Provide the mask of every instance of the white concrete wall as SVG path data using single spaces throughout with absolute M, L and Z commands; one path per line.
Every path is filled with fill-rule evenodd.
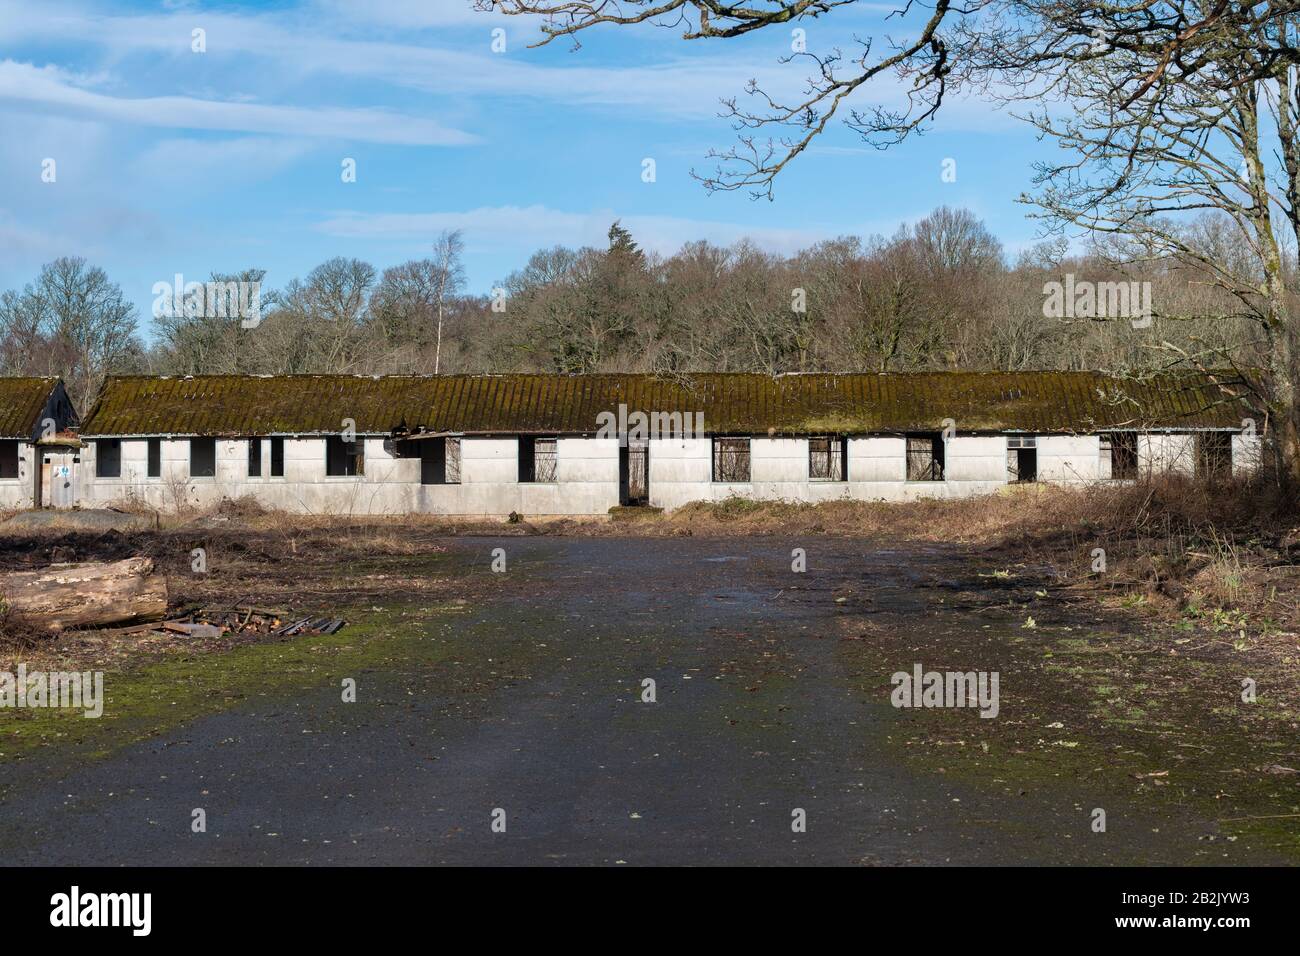
M 751 438 L 751 481 L 747 483 L 712 482 L 712 443 L 710 438 L 650 441 L 650 504 L 672 509 L 694 501 L 717 501 L 736 496 L 806 502 L 840 499 L 899 501 L 930 497 L 955 497 L 992 492 L 1006 483 L 1005 439 L 1001 437 L 954 436 L 947 445 L 947 481 L 906 481 L 906 438 L 890 436 L 852 437 L 848 443 L 848 481 L 810 480 L 807 438 Z
M 1037 436 L 1037 464 L 1039 480 L 1057 483 L 1086 483 L 1109 477 L 1109 457 L 1103 470 L 1099 435 L 1082 436 Z
M 1139 470 L 1143 476 L 1165 472 L 1183 474 L 1190 476 L 1195 473 L 1195 437 L 1191 434 L 1150 433 L 1138 435 L 1138 448 Z
M 162 440 L 160 477 L 147 478 L 147 441 L 123 439 L 121 478 L 95 478 L 95 448 L 87 448 L 78 480 L 83 507 L 101 507 L 136 499 L 161 510 L 173 510 L 179 505 L 208 508 L 223 499 L 252 495 L 269 508 L 312 514 L 390 514 L 423 513 L 476 516 L 501 516 L 514 511 L 527 516 L 602 514 L 618 503 L 618 447 L 616 439 L 560 438 L 557 443 L 557 481 L 552 483 L 519 483 L 517 439 L 467 437 L 461 440 L 461 484 L 422 485 L 419 458 L 398 458 L 386 451 L 383 438 L 365 438 L 364 476 L 327 477 L 324 438 L 285 438 L 283 477 L 271 477 L 270 439 L 263 439 L 262 477 L 247 476 L 247 440 L 218 440 L 215 478 L 189 476 L 189 439 Z
M 34 486 L 34 468 L 38 467 L 38 460 L 35 455 L 35 447 L 29 442 L 19 441 L 18 446 L 18 477 L 14 479 L 0 479 L 0 508 L 9 509 L 21 509 L 33 507 L 32 497 Z
M 886 485 L 904 482 L 906 478 L 906 441 L 903 437 L 883 436 L 868 437 L 852 437 L 848 443 L 849 467 L 848 477 L 851 484 L 872 485 Z
M 96 477 L 97 447 L 92 439 L 84 451 L 77 476 L 78 496 L 83 507 L 101 507 L 137 500 L 151 507 L 169 511 L 182 507 L 210 507 L 224 498 L 233 499 L 252 494 L 266 507 L 302 513 L 325 514 L 400 514 L 417 510 L 420 469 L 419 459 L 397 459 L 385 451 L 383 438 L 365 438 L 364 476 L 326 477 L 325 439 L 312 437 L 284 439 L 284 477 L 271 477 L 270 439 L 263 439 L 262 477 L 248 477 L 248 440 L 216 440 L 216 476 L 191 477 L 189 439 L 162 439 L 160 447 L 160 476 L 147 477 L 147 440 L 123 439 L 121 443 L 122 468 L 120 478 Z
M 461 439 L 461 483 L 457 485 L 419 485 L 418 460 L 416 466 L 417 511 L 436 514 L 479 516 L 502 516 L 514 512 L 531 517 L 606 513 L 619 502 L 618 439 L 558 438 L 556 483 L 518 483 L 518 441 L 514 438 L 468 437 Z
M 209 507 L 222 499 L 253 495 L 267 507 L 314 514 L 383 514 L 426 513 L 471 516 L 503 516 L 515 511 L 526 516 L 603 514 L 619 502 L 618 440 L 565 437 L 557 441 L 557 482 L 518 483 L 518 444 L 516 438 L 468 437 L 461 439 L 461 484 L 421 485 L 419 459 L 391 456 L 380 437 L 365 438 L 365 475 L 352 477 L 326 477 L 323 437 L 285 439 L 285 476 L 270 477 L 270 439 L 263 439 L 263 475 L 248 477 L 246 440 L 218 440 L 216 477 L 189 477 L 190 440 L 162 440 L 160 477 L 146 477 L 147 440 L 123 439 L 121 478 L 95 478 L 95 443 L 84 449 L 76 480 L 81 506 L 100 507 L 136 499 L 156 508 Z M 848 440 L 848 481 L 810 480 L 807 438 L 752 437 L 750 482 L 713 483 L 711 438 L 652 439 L 649 443 L 650 504 L 671 509 L 696 501 L 720 501 L 732 496 L 805 502 L 840 499 L 900 501 L 929 497 L 963 497 L 994 492 L 1007 484 L 1007 437 L 958 435 L 946 442 L 946 480 L 906 482 L 905 439 L 900 436 L 859 436 Z M 1038 476 L 1046 482 L 1080 483 L 1106 478 L 1098 436 L 1037 436 Z M 1194 467 L 1194 440 L 1191 435 L 1139 434 L 1139 463 L 1145 473 L 1159 467 L 1191 472 Z M 0 482 L 0 505 L 12 501 L 24 507 L 30 503 L 32 460 L 28 445 L 20 480 Z M 1244 471 L 1259 455 L 1258 437 L 1234 436 L 1234 468 Z
M 946 441 L 945 464 L 945 484 L 963 486 L 956 491 L 960 494 L 980 493 L 970 490 L 976 486 L 996 486 L 1007 482 L 1006 436 L 965 436 L 957 435 Z
M 693 501 L 724 499 L 730 494 L 748 494 L 748 484 L 716 484 L 712 482 L 711 438 L 649 439 L 649 493 L 651 505 L 671 509 L 679 507 Z

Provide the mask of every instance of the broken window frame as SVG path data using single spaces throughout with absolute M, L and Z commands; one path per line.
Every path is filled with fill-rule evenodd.
M 1134 480 L 1138 478 L 1139 469 L 1138 446 L 1138 433 L 1134 431 L 1114 431 L 1105 433 L 1100 436 L 1101 454 L 1109 459 L 1110 467 L 1109 475 L 1111 480 Z
M 533 443 L 533 481 L 537 483 L 554 483 L 558 481 L 558 437 L 537 437 Z
M 842 482 L 847 480 L 847 436 L 812 436 L 808 438 L 808 473 L 810 481 Z
M 716 483 L 746 484 L 752 481 L 751 438 L 736 436 L 714 436 L 712 440 L 712 481 Z
M 1007 482 L 1016 484 L 1037 482 L 1037 441 L 1035 435 L 1016 434 L 1007 436 Z M 1032 461 L 1032 471 L 1027 466 L 1026 461 Z M 1025 477 L 1024 471 L 1030 471 L 1029 477 Z
M 1195 433 L 1195 478 L 1203 480 L 1223 480 L 1231 477 L 1233 469 L 1232 440 L 1232 432 L 1206 431 Z
M 327 435 L 325 439 L 325 452 L 326 478 L 355 478 L 364 476 L 364 440 L 359 437 L 354 441 L 348 442 L 338 435 Z
M 944 440 L 941 433 L 935 432 L 909 433 L 905 436 L 906 480 L 920 482 L 941 482 L 945 480 L 946 468 Z

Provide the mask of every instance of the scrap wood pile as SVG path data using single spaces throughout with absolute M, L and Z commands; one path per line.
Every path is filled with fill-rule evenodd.
M 289 610 L 266 608 L 250 605 L 235 605 L 222 608 L 195 606 L 184 608 L 166 620 L 116 629 L 114 633 L 136 633 L 159 632 L 199 638 L 216 638 L 226 634 L 258 635 L 281 637 L 334 634 L 344 626 L 345 622 L 342 618 L 306 616 Z

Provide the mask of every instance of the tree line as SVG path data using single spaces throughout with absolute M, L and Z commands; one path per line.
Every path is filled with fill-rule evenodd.
M 540 249 L 489 295 L 466 292 L 462 236 L 453 232 L 438 236 L 431 256 L 380 270 L 361 260 L 335 257 L 277 289 L 262 289 L 260 319 L 253 328 L 234 315 L 174 313 L 147 317 L 151 334 L 145 341 L 137 309 L 101 269 L 72 256 L 48 263 L 27 286 L 0 294 L 0 365 L 5 374 L 62 375 L 79 402 L 88 403 L 106 374 L 606 372 L 639 372 L 678 376 L 696 371 L 754 372 L 1099 369 L 1123 374 L 1159 370 L 1211 354 L 1246 371 L 1267 361 L 1254 326 L 1204 276 L 1173 258 L 1119 270 L 1101 249 L 1071 254 L 1060 240 L 1039 243 L 1011 260 L 997 238 L 970 211 L 943 207 L 889 236 L 835 237 L 786 256 L 767 252 L 745 240 L 724 247 L 698 240 L 667 256 L 645 252 L 618 222 L 604 247 Z M 1153 315 L 1143 319 L 1136 296 L 1123 314 L 1047 314 L 1050 290 L 1067 279 L 1069 288 L 1147 284 Z M 1206 217 L 1187 229 L 1187 240 L 1225 258 L 1233 254 L 1231 224 Z M 257 268 L 210 277 L 215 281 L 261 282 L 266 272 Z

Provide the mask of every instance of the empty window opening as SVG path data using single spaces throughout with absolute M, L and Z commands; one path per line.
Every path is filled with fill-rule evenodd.
M 423 484 L 460 484 L 461 441 L 457 438 L 435 438 L 421 441 L 421 480 Z
M 1232 434 L 1225 432 L 1205 432 L 1196 434 L 1196 474 L 1197 478 L 1218 479 L 1230 477 L 1232 469 Z
M 283 477 L 285 473 L 284 470 L 284 438 L 271 438 L 271 477 Z
M 531 483 L 555 482 L 557 478 L 557 439 L 522 435 L 519 439 L 519 460 L 518 481 Z
M 0 479 L 17 479 L 19 475 L 19 442 L 15 440 L 2 440 L 0 444 Z
M 944 481 L 945 466 L 944 443 L 939 432 L 906 436 L 907 481 Z
M 160 477 L 161 473 L 161 439 L 155 438 L 147 439 L 147 477 L 154 478 Z
M 360 476 L 364 474 L 364 445 L 362 440 L 348 442 L 339 436 L 326 436 L 326 474 L 330 477 L 343 477 Z
M 811 480 L 836 481 L 847 481 L 846 463 L 847 459 L 847 438 L 840 436 L 809 438 L 809 475 Z
M 1115 479 L 1136 479 L 1138 475 L 1138 444 L 1136 432 L 1113 432 L 1101 437 L 1101 451 L 1103 458 L 1108 458 L 1110 463 L 1110 478 Z
M 263 469 L 263 456 L 262 443 L 261 439 L 255 438 L 248 440 L 248 477 L 261 477 Z
M 96 476 L 102 478 L 119 478 L 121 474 L 121 444 L 119 439 L 96 439 Z
M 214 438 L 191 438 L 190 443 L 190 477 L 215 477 L 216 453 L 216 442 Z
M 1007 459 L 1008 481 L 1014 483 L 1037 482 L 1037 455 L 1036 438 L 1032 436 L 1008 436 L 1007 441 Z
M 745 483 L 750 482 L 751 466 L 750 438 L 745 437 L 714 437 L 713 442 L 713 481 L 718 482 Z

